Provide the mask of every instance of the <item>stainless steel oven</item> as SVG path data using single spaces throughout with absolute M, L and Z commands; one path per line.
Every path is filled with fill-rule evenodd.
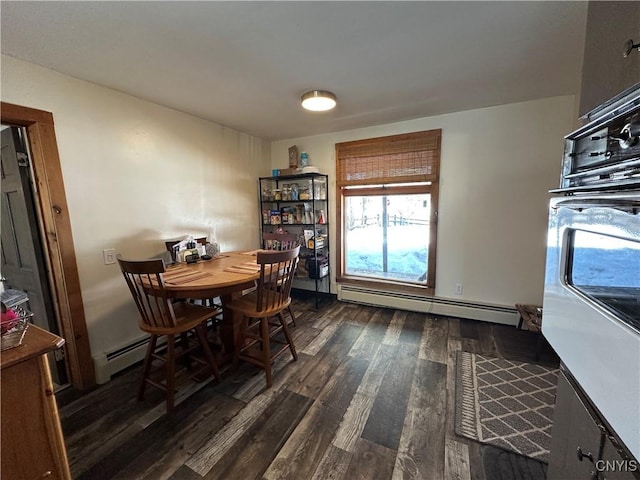
M 634 90 L 626 93 L 597 119 L 566 137 L 560 187 L 550 204 L 542 331 L 563 362 L 618 438 L 635 458 L 640 458 L 640 84 Z

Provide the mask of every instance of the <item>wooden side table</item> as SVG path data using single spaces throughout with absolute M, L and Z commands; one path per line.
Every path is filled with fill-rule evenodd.
M 64 343 L 63 339 L 33 325 L 29 325 L 21 346 L 3 351 L 0 357 L 1 378 L 1 437 L 0 466 L 3 479 L 40 479 L 71 480 L 62 431 L 60 425 L 46 353 L 61 347 Z
M 526 325 L 528 330 L 537 333 L 538 337 L 536 349 L 535 359 L 539 361 L 540 352 L 544 338 L 541 333 L 542 315 L 542 307 L 536 305 L 520 304 L 516 304 L 515 306 L 520 316 L 520 318 L 517 329 L 522 329 L 523 322 Z

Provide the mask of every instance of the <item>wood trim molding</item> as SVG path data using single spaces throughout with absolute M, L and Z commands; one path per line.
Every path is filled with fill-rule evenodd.
M 3 124 L 26 127 L 32 124 L 37 123 L 54 125 L 52 113 L 22 106 L 1 102 L 1 108 L 0 110 Z
M 21 106 L 0 102 L 0 115 L 2 124 L 25 127 L 38 191 L 37 201 L 44 231 L 44 237 L 49 269 L 49 278 L 56 306 L 56 312 L 60 326 L 61 336 L 66 339 L 65 350 L 69 371 L 70 382 L 77 388 L 84 389 L 95 384 L 95 374 L 91 355 L 70 221 L 69 217 L 52 113 Z

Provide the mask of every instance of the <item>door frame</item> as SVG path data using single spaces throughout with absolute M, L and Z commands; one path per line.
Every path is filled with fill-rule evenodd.
M 48 275 L 60 328 L 61 336 L 66 340 L 65 353 L 69 370 L 69 381 L 76 388 L 85 389 L 95 384 L 95 374 L 88 336 L 71 227 L 56 139 L 52 113 L 8 103 L 0 102 L 0 122 L 5 125 L 25 127 L 28 146 L 37 188 L 36 199 L 36 207 L 39 211 L 42 223 L 45 252 L 49 268 Z

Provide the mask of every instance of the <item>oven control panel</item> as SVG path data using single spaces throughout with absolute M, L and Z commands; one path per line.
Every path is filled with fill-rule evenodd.
M 637 99 L 628 103 L 627 108 L 621 108 L 612 116 L 605 116 L 566 136 L 561 176 L 560 191 L 567 193 L 574 192 L 605 190 L 622 190 L 632 188 L 640 188 L 640 88 Z

